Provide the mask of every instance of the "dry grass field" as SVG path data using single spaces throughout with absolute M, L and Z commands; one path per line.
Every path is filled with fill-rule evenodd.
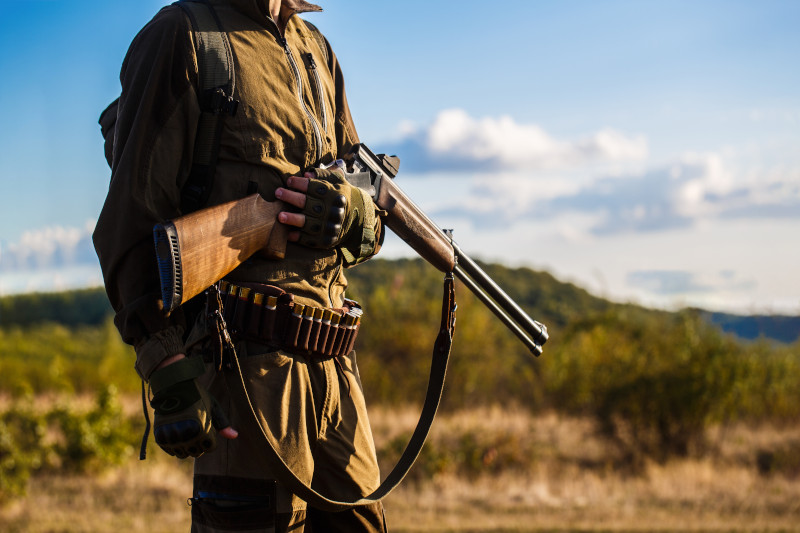
M 613 448 L 597 437 L 590 420 L 565 418 L 556 414 L 533 416 L 522 411 L 496 408 L 440 415 L 424 454 L 408 480 L 384 502 L 391 532 L 509 531 L 800 531 L 800 472 L 791 460 L 785 469 L 767 473 L 771 451 L 790 449 L 800 443 L 800 428 L 744 427 L 717 428 L 708 435 L 709 449 L 701 455 L 673 460 L 664 465 L 648 464 L 637 473 L 621 468 Z M 125 465 L 95 476 L 34 477 L 26 496 L 0 509 L 0 532 L 163 532 L 188 531 L 188 498 L 191 485 L 190 464 L 173 460 L 151 447 L 150 459 L 142 464 L 133 457 Z M 385 469 L 390 467 L 396 445 L 416 422 L 416 410 L 376 409 L 372 411 L 373 429 Z

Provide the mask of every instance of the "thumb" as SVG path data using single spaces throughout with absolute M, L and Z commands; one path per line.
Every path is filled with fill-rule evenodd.
M 238 436 L 238 432 L 231 427 L 231 423 L 225 412 L 215 397 L 209 394 L 212 403 L 211 412 L 211 420 L 214 427 L 223 437 L 233 439 Z
M 219 435 L 227 439 L 228 439 L 232 440 L 237 438 L 238 436 L 238 432 L 230 426 L 228 426 L 219 431 Z

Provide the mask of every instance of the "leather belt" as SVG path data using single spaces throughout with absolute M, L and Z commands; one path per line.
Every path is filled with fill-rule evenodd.
M 219 283 L 219 291 L 223 304 L 223 317 L 232 336 L 271 345 L 290 353 L 318 358 L 332 358 L 342 356 L 352 351 L 360 327 L 363 311 L 357 302 L 345 299 L 345 304 L 350 308 L 343 314 L 340 310 L 300 304 L 293 301 L 293 295 L 275 286 L 257 283 L 229 282 L 224 280 Z

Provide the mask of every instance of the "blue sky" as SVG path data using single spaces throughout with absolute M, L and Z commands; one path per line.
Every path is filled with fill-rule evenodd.
M 800 313 L 800 287 L 795 279 L 800 263 L 800 45 L 800 2 L 789 0 L 736 1 L 620 0 L 506 1 L 499 10 L 491 2 L 449 1 L 366 2 L 324 2 L 325 13 L 307 15 L 329 37 L 344 67 L 351 107 L 362 139 L 374 149 L 396 152 L 403 160 L 399 182 L 442 226 L 456 228 L 456 240 L 474 257 L 543 269 L 612 299 L 670 308 L 692 305 L 731 311 Z M 55 289 L 100 282 L 88 237 L 101 206 L 109 178 L 96 117 L 119 90 L 118 69 L 133 35 L 166 1 L 115 2 L 90 0 L 1 0 L 0 69 L 6 80 L 0 88 L 0 199 L 0 293 Z M 409 254 L 402 242 L 391 241 L 383 252 L 388 256 Z

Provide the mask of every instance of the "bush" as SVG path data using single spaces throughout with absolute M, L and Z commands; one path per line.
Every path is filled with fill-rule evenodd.
M 537 457 L 534 440 L 525 440 L 519 433 L 501 431 L 495 432 L 476 433 L 474 428 L 464 428 L 448 434 L 430 435 L 406 479 L 419 482 L 443 474 L 447 474 L 475 478 L 481 475 L 492 475 L 507 471 L 523 472 L 531 468 Z M 379 456 L 382 460 L 381 468 L 385 471 L 394 466 L 410 439 L 411 433 L 404 432 L 384 444 L 379 451 Z
M 51 323 L 25 327 L 14 326 L 0 329 L 0 388 L 0 392 L 19 398 L 30 394 L 51 393 L 89 393 L 102 389 L 108 384 L 114 384 L 124 392 L 135 392 L 139 389 L 140 383 L 133 369 L 134 356 L 132 348 L 123 343 L 112 322 L 109 320 L 101 326 L 84 326 L 70 329 L 62 325 Z
M 19 401 L 0 414 L 0 502 L 23 494 L 30 476 L 40 472 L 66 471 L 71 472 L 98 471 L 109 466 L 119 464 L 134 453 L 133 444 L 137 439 L 133 421 L 123 416 L 115 387 L 109 386 L 98 394 L 95 404 L 90 409 L 81 411 L 71 407 L 57 407 L 46 410 L 36 409 L 30 400 Z
M 95 407 L 85 412 L 80 412 L 68 407 L 59 407 L 47 414 L 48 425 L 61 437 L 52 447 L 54 454 L 59 460 L 61 470 L 74 471 L 84 471 L 101 469 L 107 466 L 121 463 L 126 458 L 132 456 L 134 449 L 132 444 L 136 439 L 136 433 L 132 421 L 124 418 L 115 386 L 109 386 L 98 394 Z
M 42 449 L 42 443 L 46 432 L 47 424 L 45 418 L 34 413 L 31 405 L 27 402 L 0 414 L 0 502 L 24 494 L 28 479 L 33 472 L 41 469 L 48 453 Z
M 662 462 L 671 456 L 683 456 L 704 447 L 707 425 L 731 418 L 737 406 L 733 395 L 743 359 L 742 347 L 701 322 L 692 312 L 672 315 L 645 315 L 605 314 L 576 323 L 567 331 L 559 349 L 544 361 L 545 382 L 556 406 L 574 412 L 589 413 L 596 417 L 601 432 L 618 445 L 624 456 L 635 467 L 645 456 Z

